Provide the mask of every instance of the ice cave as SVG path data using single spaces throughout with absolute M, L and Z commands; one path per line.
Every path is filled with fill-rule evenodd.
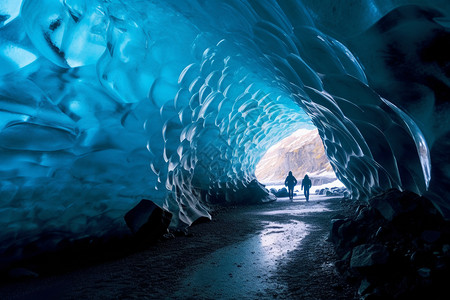
M 154 1 L 136 0 L 3 0 L 0 4 L 0 225 L 0 265 L 56 247 L 62 240 L 125 234 L 128 230 L 122 217 L 142 199 L 150 199 L 173 214 L 171 227 L 187 226 L 200 218 L 210 218 L 207 204 L 264 202 L 270 198 L 269 192 L 255 180 L 255 166 L 270 146 L 311 122 L 318 130 L 333 170 L 355 199 L 367 199 L 380 192 L 393 188 L 427 196 L 444 217 L 450 217 L 448 190 L 450 180 L 448 146 L 450 142 L 449 104 L 450 86 L 450 4 L 449 0 L 365 0 L 361 1 L 267 0 Z M 33 251 L 22 249 L 33 242 Z

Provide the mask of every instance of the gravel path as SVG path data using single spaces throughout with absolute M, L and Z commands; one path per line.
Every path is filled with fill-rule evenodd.
M 326 240 L 330 227 L 330 220 L 337 214 L 347 214 L 346 210 L 340 203 L 339 199 L 331 199 L 315 196 L 307 203 L 299 198 L 293 202 L 283 199 L 268 204 L 222 208 L 213 214 L 213 221 L 192 226 L 189 231 L 192 235 L 162 241 L 146 250 L 115 260 L 61 274 L 39 278 L 31 280 L 0 285 L 0 299 L 237 299 L 354 299 L 355 288 L 350 286 L 334 271 L 333 262 L 335 258 L 332 245 Z

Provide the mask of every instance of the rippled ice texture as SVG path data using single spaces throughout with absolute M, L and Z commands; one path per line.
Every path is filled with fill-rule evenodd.
M 245 187 L 255 179 L 254 170 L 259 159 L 270 146 L 306 124 L 314 124 L 318 129 L 331 163 L 338 177 L 349 189 L 354 197 L 366 198 L 375 193 L 394 187 L 425 194 L 427 187 L 437 206 L 445 212 L 449 205 L 443 199 L 448 181 L 448 109 L 443 100 L 449 85 L 448 55 L 435 56 L 441 49 L 450 22 L 445 17 L 449 7 L 444 1 L 413 1 L 430 7 L 399 8 L 394 14 L 388 11 L 409 1 L 357 1 L 358 5 L 329 4 L 319 7 L 312 1 L 218 1 L 23 0 L 3 0 L 0 4 L 0 193 L 0 253 L 8 253 L 8 260 L 26 256 L 26 252 L 11 250 L 37 240 L 33 251 L 55 248 L 62 239 L 115 235 L 124 230 L 123 214 L 143 198 L 149 198 L 174 213 L 173 226 L 189 225 L 200 216 L 209 217 L 207 202 L 244 202 L 264 199 L 265 191 L 245 193 Z M 396 71 L 396 63 L 381 55 L 371 55 L 391 49 L 390 38 L 404 53 L 421 58 L 407 61 L 415 67 L 403 70 L 407 77 Z M 431 50 L 424 54 L 415 47 L 424 39 Z M 336 25 L 327 17 L 336 12 Z M 412 100 L 409 90 L 420 91 Z M 397 43 L 406 36 L 407 44 Z M 415 81 L 410 88 L 404 82 Z

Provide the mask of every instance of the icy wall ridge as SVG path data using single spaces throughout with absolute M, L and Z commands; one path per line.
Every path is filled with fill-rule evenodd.
M 3 226 L 0 253 L 9 253 L 12 259 L 25 256 L 19 246 L 35 241 L 45 249 L 56 247 L 61 240 L 121 233 L 124 228 L 122 216 L 142 198 L 150 198 L 174 214 L 172 226 L 184 226 L 201 217 L 210 217 L 207 205 L 212 202 L 241 202 L 258 201 L 270 195 L 255 183 L 254 171 L 257 163 L 270 146 L 306 124 L 317 126 L 331 164 L 339 178 L 357 198 L 365 198 L 392 187 L 424 193 L 430 180 L 430 154 L 420 126 L 394 103 L 384 99 L 368 86 L 369 79 L 358 60 L 344 44 L 316 29 L 310 10 L 299 1 L 150 1 L 24 0 L 17 15 L 17 0 L 1 6 L 0 44 L 0 116 L 1 187 L 0 222 Z M 441 208 L 449 205 L 436 201 Z
M 368 29 L 375 24 L 382 18 L 398 8 L 410 5 L 426 7 L 428 9 L 441 11 L 447 17 L 450 13 L 450 3 L 446 0 L 363 0 L 347 0 L 343 1 L 329 0 L 316 1 L 314 0 L 302 0 L 303 4 L 311 13 L 311 17 L 320 29 L 329 34 L 333 34 L 341 38 L 347 38 L 357 36 Z

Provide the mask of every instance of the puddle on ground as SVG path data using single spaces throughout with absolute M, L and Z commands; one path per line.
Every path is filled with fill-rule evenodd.
M 276 210 L 263 212 L 259 212 L 256 214 L 263 215 L 277 215 L 284 214 L 297 215 L 309 213 L 313 213 L 330 211 L 329 209 L 324 206 L 318 205 L 317 206 L 304 208 L 299 209 L 295 209 L 287 210 L 289 209 L 281 210 Z
M 308 227 L 305 223 L 298 221 L 293 221 L 287 224 L 272 222 L 264 222 L 265 228 L 260 234 L 241 242 L 218 250 L 205 257 L 198 265 L 187 270 L 188 278 L 183 281 L 183 288 L 176 294 L 181 297 L 187 295 L 200 298 L 253 299 L 265 295 L 266 290 L 280 292 L 285 288 L 270 277 L 276 270 L 277 265 L 282 264 L 290 252 L 294 250 L 308 233 Z

